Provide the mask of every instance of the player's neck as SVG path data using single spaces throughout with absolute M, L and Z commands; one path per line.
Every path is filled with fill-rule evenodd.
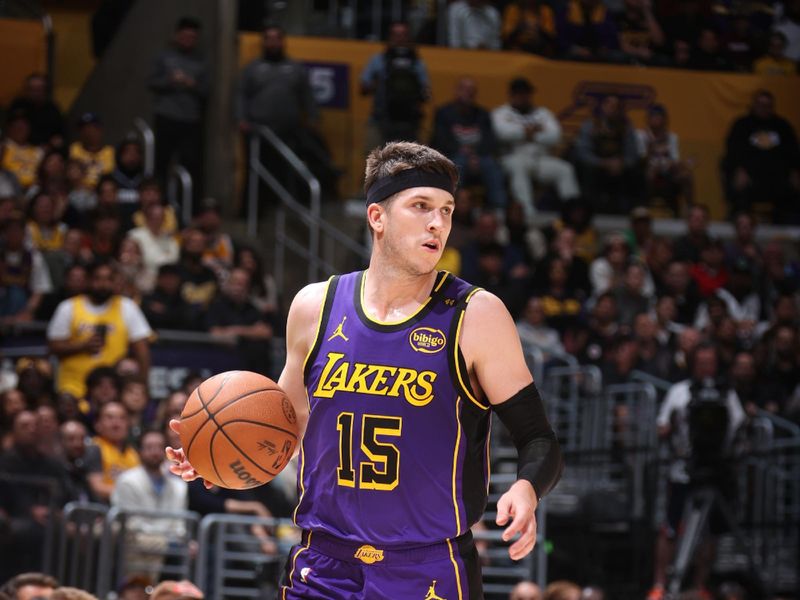
M 400 272 L 385 265 L 376 264 L 372 262 L 365 273 L 365 280 L 362 301 L 363 307 L 371 316 L 383 321 L 394 321 L 401 320 L 416 312 L 420 305 L 428 299 L 436 279 L 437 271 L 415 276 Z

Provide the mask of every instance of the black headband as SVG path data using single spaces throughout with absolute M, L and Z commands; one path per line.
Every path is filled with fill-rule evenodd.
M 376 180 L 367 191 L 367 205 L 380 202 L 397 193 L 406 189 L 418 187 L 431 187 L 441 189 L 454 195 L 454 184 L 448 175 L 412 168 L 400 172 L 394 175 L 386 176 Z

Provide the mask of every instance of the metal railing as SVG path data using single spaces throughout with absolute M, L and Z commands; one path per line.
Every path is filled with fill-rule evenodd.
M 133 121 L 133 127 L 141 138 L 143 146 L 144 160 L 144 167 L 143 172 L 145 177 L 152 177 L 155 169 L 155 136 L 153 131 L 145 119 L 138 117 Z
M 329 236 L 339 245 L 366 261 L 369 254 L 365 246 L 355 241 L 321 217 L 321 188 L 319 182 L 306 165 L 272 130 L 265 126 L 256 125 L 251 133 L 249 149 L 250 153 L 247 228 L 248 236 L 257 237 L 259 206 L 259 181 L 263 182 L 277 197 L 280 203 L 276 210 L 275 231 L 275 261 L 274 276 L 279 290 L 284 287 L 286 251 L 290 251 L 308 262 L 307 273 L 308 281 L 316 281 L 337 271 L 336 267 L 322 256 L 320 250 L 321 235 Z M 305 183 L 309 191 L 309 208 L 298 202 L 262 163 L 261 156 L 263 142 L 269 144 L 286 162 L 293 173 Z M 308 240 L 306 244 L 300 244 L 288 235 L 286 227 L 286 213 L 287 209 L 308 228 Z
M 109 509 L 106 505 L 93 503 L 71 502 L 64 507 L 58 550 L 57 578 L 61 584 L 91 591 L 95 588 L 97 577 L 96 567 L 100 561 L 100 543 L 106 515 Z
M 188 170 L 181 165 L 175 164 L 170 169 L 167 187 L 167 195 L 169 203 L 176 208 L 180 208 L 182 223 L 185 226 L 191 222 L 193 215 L 193 182 L 192 177 Z

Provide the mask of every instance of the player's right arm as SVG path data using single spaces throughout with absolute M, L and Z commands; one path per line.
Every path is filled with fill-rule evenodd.
M 309 284 L 297 294 L 289 310 L 286 329 L 286 361 L 278 382 L 291 401 L 298 418 L 298 426 L 300 439 L 304 433 L 309 414 L 309 406 L 303 371 L 306 359 L 315 341 L 320 320 L 320 315 L 324 302 L 327 282 Z
M 316 338 L 319 321 L 328 283 L 322 282 L 308 285 L 297 294 L 289 310 L 286 329 L 286 362 L 277 384 L 288 396 L 297 415 L 299 432 L 301 439 L 308 419 L 309 409 L 304 380 L 303 369 L 306 358 Z M 171 472 L 179 476 L 186 481 L 191 481 L 200 477 L 186 458 L 182 449 L 166 447 L 167 458 L 173 463 L 170 467 Z M 168 424 L 173 431 L 180 434 L 180 420 L 174 419 Z M 206 487 L 212 488 L 212 484 L 205 482 Z

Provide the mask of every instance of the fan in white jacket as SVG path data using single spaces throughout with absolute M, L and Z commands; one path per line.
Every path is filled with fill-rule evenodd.
M 529 220 L 536 212 L 532 179 L 540 183 L 555 186 L 561 201 L 567 201 L 580 195 L 574 168 L 569 162 L 551 155 L 552 150 L 561 140 L 561 126 L 551 111 L 546 108 L 535 106 L 532 101 L 533 87 L 527 79 L 518 78 L 511 81 L 509 88 L 509 102 L 492 111 L 492 123 L 497 138 L 504 150 L 501 159 L 501 164 L 510 177 L 511 192 L 515 200 L 522 204 Z

